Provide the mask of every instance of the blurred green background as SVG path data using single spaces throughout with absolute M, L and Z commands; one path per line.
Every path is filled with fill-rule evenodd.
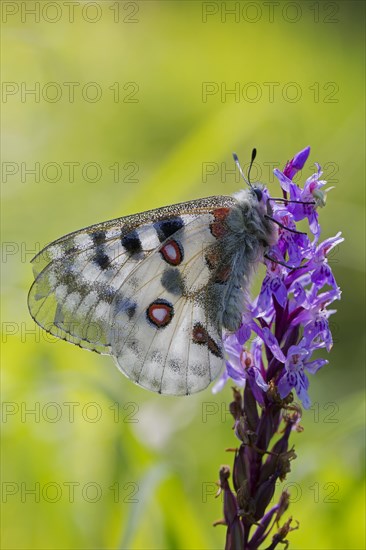
M 293 498 L 289 512 L 300 522 L 300 529 L 290 534 L 291 549 L 364 549 L 364 462 L 364 293 L 364 77 L 364 4 L 360 2 L 202 2 L 197 1 L 87 2 L 2 2 L 2 65 L 3 69 L 2 130 L 2 243 L 3 440 L 2 465 L 3 549 L 26 549 L 219 549 L 224 547 L 225 528 L 211 524 L 222 516 L 222 500 L 214 498 L 219 467 L 234 458 L 224 449 L 236 445 L 227 405 L 232 395 L 229 387 L 215 397 L 210 390 L 188 398 L 165 398 L 140 389 L 121 376 L 110 359 L 53 339 L 35 328 L 26 308 L 26 295 L 32 280 L 30 261 L 34 253 L 58 236 L 97 222 L 170 203 L 215 194 L 229 194 L 242 187 L 230 156 L 236 150 L 245 167 L 254 146 L 259 150 L 252 176 L 268 183 L 272 194 L 279 195 L 271 171 L 307 145 L 313 150 L 301 178 L 309 177 L 316 161 L 323 165 L 326 179 L 335 186 L 321 215 L 324 238 L 342 230 L 346 241 L 332 256 L 332 267 L 343 294 L 332 322 L 335 343 L 328 365 L 311 382 L 312 409 L 304 414 L 304 433 L 292 436 L 298 457 L 286 482 Z

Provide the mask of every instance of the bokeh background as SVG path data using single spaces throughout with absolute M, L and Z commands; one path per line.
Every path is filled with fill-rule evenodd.
M 292 436 L 298 456 L 286 481 L 292 500 L 290 511 L 301 527 L 290 535 L 291 549 L 365 549 L 363 465 L 364 449 L 364 256 L 364 4 L 360 2 L 202 2 L 196 1 L 64 2 L 2 2 L 2 65 L 3 69 L 2 128 L 2 269 L 3 414 L 2 487 L 2 544 L 5 549 L 220 549 L 224 546 L 225 528 L 211 524 L 222 516 L 222 500 L 214 497 L 219 467 L 234 458 L 224 449 L 237 445 L 227 407 L 231 397 L 230 386 L 215 396 L 210 390 L 188 398 L 165 398 L 140 389 L 121 376 L 110 359 L 53 339 L 34 327 L 25 302 L 32 279 L 30 259 L 45 244 L 66 233 L 97 222 L 171 203 L 214 194 L 230 194 L 243 185 L 233 170 L 232 151 L 237 151 L 245 168 L 253 146 L 259 150 L 252 176 L 268 184 L 273 195 L 279 194 L 271 172 L 305 146 L 312 145 L 311 156 L 299 179 L 309 177 L 317 160 L 324 168 L 325 176 L 334 188 L 321 215 L 324 238 L 342 231 L 346 240 L 332 256 L 332 266 L 343 294 L 332 322 L 335 342 L 328 365 L 311 382 L 312 409 L 303 416 L 304 433 Z

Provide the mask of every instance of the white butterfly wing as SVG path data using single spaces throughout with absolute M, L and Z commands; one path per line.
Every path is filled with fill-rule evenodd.
M 230 206 L 234 203 L 232 197 L 210 197 L 208 198 L 166 207 L 101 223 L 67 235 L 50 244 L 33 259 L 33 265 L 35 280 L 29 293 L 28 304 L 31 315 L 41 327 L 58 337 L 87 349 L 108 354 L 112 353 L 109 338 L 110 328 L 111 305 L 123 283 L 136 266 L 141 262 L 160 245 L 159 237 L 152 225 L 162 219 L 168 219 L 185 212 L 192 212 L 196 215 L 221 206 Z M 132 311 L 125 302 L 125 311 L 127 315 Z

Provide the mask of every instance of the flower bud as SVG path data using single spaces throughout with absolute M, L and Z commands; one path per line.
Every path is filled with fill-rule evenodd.
M 235 455 L 233 471 L 233 484 L 236 492 L 238 492 L 239 488 L 248 480 L 249 465 L 245 451 L 246 446 L 242 444 L 238 450 Z
M 249 384 L 246 384 L 244 391 L 244 410 L 248 426 L 253 432 L 258 428 L 259 418 L 257 404 Z
M 309 155 L 310 151 L 310 147 L 308 146 L 295 155 L 292 160 L 287 163 L 283 173 L 287 178 L 292 179 L 296 174 L 296 173 L 302 169 Z
M 275 489 L 277 477 L 274 475 L 272 476 L 257 487 L 255 495 L 255 519 L 258 520 L 263 517 L 266 509 L 273 496 Z
M 224 512 L 225 524 L 227 525 L 226 542 L 225 550 L 233 550 L 236 548 L 244 548 L 244 528 L 242 523 L 238 514 L 238 507 L 236 498 L 231 490 L 228 480 L 230 476 L 230 470 L 228 466 L 222 466 L 219 473 L 220 477 L 220 486 L 224 493 Z

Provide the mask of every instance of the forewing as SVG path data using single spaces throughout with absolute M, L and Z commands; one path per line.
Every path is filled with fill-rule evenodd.
M 33 259 L 33 265 L 35 280 L 29 294 L 28 304 L 31 315 L 41 327 L 58 337 L 87 349 L 107 354 L 111 353 L 110 340 L 111 305 L 124 282 L 140 263 L 144 262 L 150 254 L 160 246 L 161 238 L 153 226 L 162 219 L 168 220 L 178 216 L 196 216 L 226 202 L 232 202 L 231 197 L 214 197 L 166 207 L 98 224 L 70 234 L 50 244 Z M 125 313 L 131 316 L 132 309 L 125 301 Z

